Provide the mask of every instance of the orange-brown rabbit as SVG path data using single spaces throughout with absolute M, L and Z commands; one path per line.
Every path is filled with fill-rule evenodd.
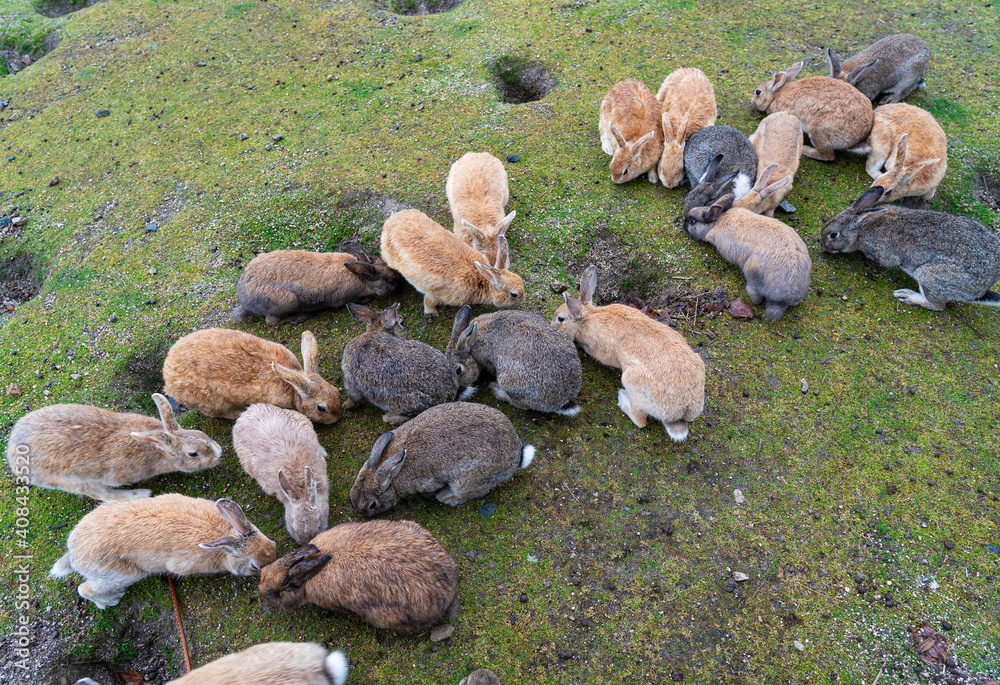
M 504 210 L 509 198 L 507 174 L 500 160 L 489 153 L 467 153 L 452 165 L 446 182 L 446 192 L 454 221 L 454 232 L 465 242 L 483 254 L 486 263 L 495 263 L 497 250 L 497 238 L 505 234 L 516 214 L 512 211 L 505 216 Z
M 349 668 L 343 652 L 335 651 L 327 654 L 327 649 L 316 643 L 270 642 L 256 645 L 240 652 L 228 655 L 195 669 L 182 677 L 168 682 L 167 685 L 344 685 Z
M 749 138 L 758 154 L 758 181 L 772 163 L 778 165 L 768 173 L 770 178 L 781 179 L 788 177 L 793 179 L 799 165 L 803 147 L 803 136 L 801 123 L 795 115 L 782 111 L 768 115 L 760 123 L 756 131 Z M 771 194 L 752 211 L 772 218 L 775 209 L 792 189 L 791 180 Z
M 932 114 L 921 108 L 903 103 L 881 105 L 875 110 L 873 127 L 868 142 L 871 147 L 866 165 L 866 171 L 874 180 L 871 186 L 882 186 L 886 192 L 879 201 L 890 202 L 909 196 L 916 196 L 928 201 L 932 199 L 947 170 L 947 136 Z
M 662 105 L 661 123 L 664 140 L 663 150 L 657 168 L 659 180 L 665 187 L 674 188 L 685 179 L 684 158 L 685 143 L 692 134 L 715 123 L 717 116 L 717 110 L 714 89 L 707 76 L 698 68 L 682 68 L 674 71 L 665 78 L 655 97 Z
M 663 151 L 663 131 L 661 125 L 661 105 L 649 88 L 641 82 L 633 79 L 628 79 L 614 85 L 603 99 L 600 107 L 599 130 L 603 151 L 612 157 L 610 168 L 612 180 L 616 183 L 624 183 L 645 173 L 652 184 L 658 180 L 656 167 Z

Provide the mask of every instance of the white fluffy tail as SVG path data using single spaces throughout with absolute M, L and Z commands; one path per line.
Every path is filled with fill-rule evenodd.
M 71 565 L 70 559 L 70 555 L 68 552 L 55 562 L 49 573 L 50 576 L 59 578 L 63 578 L 71 574 L 74 570 Z
M 570 401 L 558 409 L 553 412 L 561 415 L 571 417 L 578 415 L 581 410 L 581 406 L 572 401 Z
M 689 431 L 687 422 L 682 421 L 678 421 L 670 424 L 664 424 L 666 431 L 670 438 L 677 442 L 684 441 L 688 436 Z
M 525 445 L 522 449 L 522 457 L 520 467 L 522 469 L 527 468 L 533 461 L 535 454 L 535 448 L 531 445 Z
M 476 386 L 465 386 L 463 390 L 461 388 L 456 401 L 464 401 L 471 397 L 476 391 Z
M 325 662 L 325 669 L 328 675 L 331 679 L 334 685 L 343 685 L 346 679 L 348 671 L 348 663 L 346 657 L 342 651 L 334 651 L 327 656 Z

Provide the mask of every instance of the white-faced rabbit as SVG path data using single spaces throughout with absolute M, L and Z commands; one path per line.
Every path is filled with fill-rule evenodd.
M 402 283 L 402 277 L 379 258 L 372 258 L 357 244 L 347 243 L 342 246 L 350 252 L 317 253 L 300 250 L 281 250 L 260 254 L 247 264 L 237 283 L 237 293 L 241 304 L 230 314 L 233 320 L 242 321 L 251 315 L 264 315 L 266 324 L 301 323 L 317 312 L 343 306 L 348 302 L 367 302 L 376 296 L 384 296 L 395 292 Z
M 602 364 L 622 369 L 622 388 L 618 393 L 618 405 L 638 427 L 645 427 L 649 417 L 661 421 L 674 441 L 683 441 L 688 435 L 688 424 L 700 415 L 704 406 L 705 365 L 702 359 L 691 348 L 681 335 L 669 327 L 650 318 L 636 309 L 622 304 L 614 304 L 598 307 L 593 304 L 597 274 L 596 267 L 590 266 L 585 271 L 581 281 L 581 295 L 579 299 L 565 294 L 566 303 L 558 308 L 554 315 L 553 324 L 564 331 L 592 357 Z
M 454 232 L 465 242 L 484 255 L 486 264 L 495 263 L 497 252 L 497 238 L 505 234 L 516 214 L 512 211 L 505 216 L 504 210 L 509 198 L 507 174 L 500 160 L 488 153 L 467 153 L 452 165 L 446 183 L 446 193 L 454 221 Z
M 686 142 L 693 133 L 714 124 L 717 116 L 716 100 L 713 87 L 707 76 L 698 68 L 681 68 L 667 75 L 655 97 L 661 104 L 661 124 L 664 140 L 663 150 L 657 168 L 658 178 L 665 187 L 672 188 L 677 186 L 684 180 L 684 151 Z
M 651 183 L 657 183 L 656 167 L 663 151 L 663 133 L 661 125 L 661 105 L 649 88 L 641 82 L 633 79 L 628 79 L 614 85 L 603 99 L 600 107 L 599 132 L 603 151 L 612 157 L 610 168 L 612 180 L 616 183 L 625 183 L 645 173 Z
M 107 501 L 125 501 L 150 496 L 151 490 L 115 490 L 114 487 L 130 484 L 172 471 L 192 473 L 216 466 L 223 452 L 218 444 L 201 431 L 182 429 L 177 422 L 167 398 L 155 393 L 153 399 L 159 411 L 160 419 L 137 414 L 113 412 L 93 406 L 70 404 L 51 405 L 32 412 L 17 421 L 7 441 L 7 459 L 15 475 L 25 472 L 29 483 L 43 488 L 56 489 Z
M 370 457 L 362 467 L 350 492 L 351 503 L 359 513 L 372 516 L 388 511 L 400 500 L 412 495 L 434 496 L 440 502 L 454 506 L 488 494 L 492 488 L 512 478 L 519 469 L 528 468 L 534 457 L 534 446 L 523 444 L 509 419 L 500 410 L 480 404 L 455 402 L 433 406 L 393 431 L 384 433 L 373 446 Z
M 747 137 L 733 127 L 717 125 L 708 127 L 694 133 L 688 141 L 684 151 L 684 162 L 686 173 L 691 189 L 685 198 L 683 206 L 684 217 L 693 207 L 709 204 L 727 192 L 729 184 L 733 183 L 733 191 L 739 198 L 747 193 L 757 177 L 758 162 L 756 150 Z
M 792 113 L 800 120 L 803 131 L 809 135 L 812 146 L 803 146 L 802 152 L 805 156 L 822 161 L 835 160 L 835 150 L 850 150 L 862 144 L 870 134 L 873 122 L 871 102 L 857 89 L 843 81 L 824 76 L 816 76 L 792 81 L 804 64 L 799 61 L 786 70 L 776 72 L 772 80 L 759 85 L 751 101 L 758 110 L 770 113 L 784 111 Z
M 262 571 L 258 592 L 271 609 L 288 610 L 306 604 L 313 604 L 323 608 L 354 613 L 367 623 L 379 628 L 410 633 L 427 628 L 446 615 L 454 621 L 460 607 L 457 593 L 458 567 L 454 560 L 434 537 L 420 525 L 411 521 L 372 520 L 364 523 L 346 523 L 335 526 L 313 539 L 311 543 L 279 559 Z
M 924 78 L 931 56 L 929 47 L 925 41 L 915 35 L 903 33 L 887 36 L 841 63 L 831 48 L 827 48 L 827 57 L 831 76 L 853 85 L 871 101 L 884 94 L 878 104 L 896 103 L 906 98 L 915 88 L 923 86 Z
M 87 580 L 78 587 L 79 596 L 92 602 L 101 610 L 118 604 L 129 586 L 150 575 L 169 573 L 179 576 L 228 572 L 240 576 L 254 575 L 276 559 L 276 545 L 247 520 L 239 506 L 229 498 L 213 501 L 174 494 L 124 502 L 104 503 L 83 517 L 69 535 L 67 541 L 68 552 L 55 563 L 49 574 L 62 579 L 75 571 Z
M 747 281 L 746 291 L 753 304 L 765 303 L 765 311 L 769 320 L 780 319 L 788 307 L 800 304 L 808 292 L 811 275 L 811 261 L 805 244 L 794 229 L 775 219 L 757 214 L 754 210 L 783 185 L 791 182 L 789 175 L 769 187 L 767 183 L 777 164 L 771 164 L 749 193 L 734 205 L 733 195 L 727 195 L 708 207 L 696 207 L 685 218 L 684 228 L 693 238 L 711 243 L 725 260 L 740 267 Z
M 868 189 L 858 200 L 823 226 L 821 245 L 826 252 L 841 253 L 860 251 L 868 258 L 887 268 L 898 267 L 917 281 L 919 292 L 903 289 L 894 290 L 894 296 L 901 302 L 937 311 L 944 310 L 947 302 L 963 302 L 1000 307 L 1000 294 L 990 289 L 1000 277 L 1000 239 L 984 226 L 970 218 L 936 211 L 910 209 L 892 205 L 877 205 L 884 191 L 877 186 Z
M 471 347 L 475 340 L 473 333 L 446 355 L 424 343 L 409 338 L 396 304 L 380 313 L 366 306 L 349 304 L 348 309 L 355 318 L 366 326 L 366 331 L 348 342 L 343 351 L 342 366 L 346 399 L 343 406 L 348 411 L 365 399 L 386 412 L 382 419 L 397 426 L 434 405 L 466 399 L 475 389 L 460 386 L 460 378 Z
M 781 179 L 788 177 L 793 179 L 799 166 L 803 144 L 803 136 L 801 123 L 795 115 L 787 112 L 776 112 L 765 117 L 760 123 L 756 131 L 749 138 L 757 153 L 758 159 L 758 180 L 772 163 L 778 166 L 768 173 L 770 178 Z M 775 209 L 792 189 L 792 182 L 790 181 L 769 195 L 766 202 L 762 203 L 755 211 L 769 217 L 773 216 Z
M 233 426 L 233 444 L 244 470 L 253 477 L 267 494 L 277 497 L 285 507 L 285 526 L 290 536 L 300 544 L 304 544 L 328 527 L 329 490 L 326 466 L 326 452 L 319 442 L 312 423 L 300 413 L 266 404 L 253 404 L 242 413 Z
M 904 197 L 915 196 L 930 201 L 947 170 L 947 136 L 933 116 L 921 108 L 903 103 L 882 105 L 875 110 L 873 128 L 868 140 L 871 149 L 866 164 L 866 172 L 874 179 L 872 185 L 884 188 L 885 192 L 880 202 L 892 202 Z
M 346 658 L 341 651 L 327 653 L 327 649 L 316 643 L 271 642 L 256 645 L 245 650 L 225 656 L 193 670 L 183 677 L 169 681 L 166 685 L 344 685 L 349 667 Z
M 519 311 L 500 311 L 481 315 L 470 323 L 471 309 L 466 306 L 461 309 L 456 317 L 448 350 L 454 348 L 470 326 L 476 326 L 476 338 L 462 378 L 463 384 L 470 385 L 478 379 L 481 368 L 497 378 L 489 386 L 495 397 L 518 408 L 574 416 L 581 410 L 575 400 L 582 386 L 582 366 L 574 344 L 563 332 L 554 328 L 549 321 L 534 313 Z
M 168 352 L 163 369 L 166 393 L 182 404 L 197 409 L 207 416 L 235 419 L 252 403 L 266 403 L 298 411 L 314 421 L 327 424 L 336 422 L 340 413 L 340 395 L 339 390 L 319 376 L 317 341 L 310 331 L 302 332 L 302 367 L 291 352 L 282 345 L 237 330 L 213 328 L 196 331 L 179 339 Z
M 510 263 L 508 243 L 504 235 L 497 236 L 497 251 L 494 266 L 484 263 L 482 253 L 465 243 L 454 233 L 445 229 L 418 210 L 411 209 L 395 213 L 384 222 L 381 240 L 382 255 L 389 265 L 400 272 L 424 297 L 424 313 L 436 317 L 438 305 L 489 304 L 499 307 L 517 307 L 524 299 L 524 285 L 521 277 L 509 270 Z

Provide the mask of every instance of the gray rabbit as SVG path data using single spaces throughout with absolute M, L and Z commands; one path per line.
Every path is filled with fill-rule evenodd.
M 887 36 L 841 63 L 831 48 L 827 48 L 827 58 L 831 76 L 853 85 L 869 99 L 874 100 L 884 93 L 878 104 L 901 102 L 916 88 L 922 86 L 931 55 L 928 44 L 917 36 L 905 33 Z
M 394 425 L 400 424 L 434 405 L 465 399 L 476 389 L 461 387 L 459 378 L 470 350 L 475 341 L 475 331 L 471 331 L 446 355 L 422 342 L 410 339 L 398 312 L 399 302 L 380 313 L 369 307 L 352 303 L 346 307 L 356 319 L 366 325 L 366 332 L 348 341 L 341 358 L 346 398 L 341 408 L 347 410 L 357 406 L 363 398 L 385 411 L 382 420 Z
M 1000 239 L 979 223 L 969 218 L 936 211 L 910 209 L 892 205 L 877 205 L 885 190 L 880 186 L 870 188 L 853 204 L 823 226 L 821 244 L 826 252 L 841 253 L 858 251 L 885 267 L 899 267 L 918 282 L 919 293 L 905 288 L 894 291 L 894 296 L 901 302 L 920 306 L 937 311 L 943 310 L 948 302 L 966 302 L 983 305 L 1000 306 L 1000 294 L 990 289 L 1000 276 Z
M 484 496 L 495 486 L 511 479 L 518 470 L 529 466 L 534 457 L 534 447 L 522 443 L 513 425 L 501 411 L 482 404 L 455 402 L 434 406 L 395 430 L 384 433 L 374 444 L 370 457 L 361 469 L 350 492 L 351 501 L 357 512 L 373 516 L 391 509 L 399 500 L 414 494 L 433 495 L 438 501 L 455 506 L 471 499 Z
M 556 329 L 545 319 L 537 314 L 515 310 L 503 310 L 478 316 L 471 324 L 477 331 L 476 341 L 466 362 L 462 382 L 467 385 L 476 381 L 481 369 L 498 379 L 489 386 L 495 397 L 518 408 L 574 416 L 581 410 L 574 400 L 582 388 L 582 366 L 574 344 L 565 333 Z M 448 349 L 452 351 L 470 325 L 471 308 L 465 305 L 457 313 Z
M 740 199 L 749 191 L 757 177 L 757 154 L 753 145 L 743 133 L 730 126 L 717 125 L 707 127 L 696 132 L 688 139 L 684 152 L 684 164 L 687 177 L 692 189 L 684 199 L 683 216 L 687 215 L 693 207 L 709 206 L 726 193 L 728 184 L 735 181 L 733 191 L 736 200 Z

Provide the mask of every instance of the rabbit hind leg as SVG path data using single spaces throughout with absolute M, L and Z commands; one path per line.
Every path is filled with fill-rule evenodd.
M 648 418 L 647 414 L 633 405 L 630 400 L 629 394 L 627 389 L 623 388 L 618 390 L 618 405 L 622 410 L 633 422 L 637 427 L 642 428 L 646 426 Z
M 918 284 L 920 292 L 915 292 L 909 289 L 898 289 L 893 292 L 894 297 L 901 302 L 905 304 L 915 305 L 923 307 L 933 311 L 944 311 L 946 302 L 933 301 L 926 296 L 923 291 L 923 286 Z
M 80 596 L 94 603 L 98 608 L 103 610 L 116 605 L 120 602 L 129 586 L 143 578 L 145 574 L 134 577 L 116 575 L 112 578 L 92 578 L 78 586 L 78 592 Z
M 827 147 L 813 147 L 804 145 L 802 149 L 802 154 L 806 157 L 820 161 L 833 161 L 835 158 L 835 152 L 833 148 Z
M 531 409 L 528 406 L 512 397 L 496 382 L 491 382 L 489 385 L 490 390 L 495 397 L 500 400 L 506 402 L 519 409 L 526 410 Z
M 117 490 L 112 487 L 94 480 L 75 481 L 70 479 L 54 479 L 50 478 L 43 487 L 61 490 L 75 494 L 86 496 L 99 501 L 122 502 L 149 497 L 151 493 L 149 489 L 126 490 Z

